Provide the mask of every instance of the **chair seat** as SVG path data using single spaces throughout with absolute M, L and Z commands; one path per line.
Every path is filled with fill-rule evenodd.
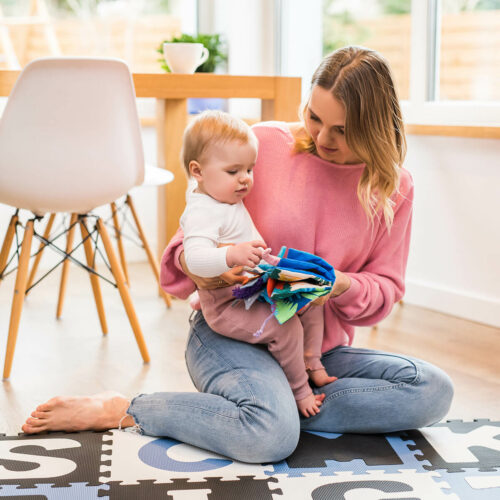
M 168 170 L 161 168 L 159 168 L 149 164 L 145 164 L 145 173 L 144 180 L 141 186 L 158 186 L 167 184 L 171 182 L 174 178 L 173 173 Z
M 16 81 L 0 121 L 0 202 L 38 214 L 63 212 L 83 214 L 99 206 L 111 203 L 144 181 L 144 158 L 140 126 L 131 72 L 124 61 L 109 58 L 56 57 L 34 60 L 25 67 Z

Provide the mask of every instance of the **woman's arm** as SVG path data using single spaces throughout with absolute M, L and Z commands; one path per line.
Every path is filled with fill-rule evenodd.
M 394 220 L 390 232 L 383 226 L 380 231 L 369 259 L 360 271 L 356 273 L 341 273 L 336 271 L 341 277 L 342 283 L 350 282 L 347 288 L 341 293 L 336 296 L 330 296 L 327 306 L 332 308 L 339 318 L 353 325 L 366 326 L 376 324 L 388 315 L 392 309 L 393 305 L 403 297 L 405 289 L 404 283 L 410 240 L 412 213 L 413 191 L 413 185 L 408 175 L 405 189 L 402 185 L 395 208 Z
M 184 251 L 183 244 L 183 231 L 179 228 L 168 244 L 162 256 L 160 267 L 160 285 L 166 292 L 180 299 L 186 299 L 196 290 L 196 286 L 192 279 L 186 275 L 181 265 L 179 258 Z
M 331 298 L 336 297 L 344 293 L 350 288 L 351 280 L 348 275 L 337 270 L 335 270 L 335 282 L 330 293 L 326 295 L 320 297 L 312 302 L 312 305 L 319 306 L 323 305 Z
M 190 272 L 186 263 L 184 251 L 179 255 L 179 262 L 183 271 L 196 285 L 197 289 L 214 289 L 233 285 L 244 282 L 244 278 L 240 275 L 243 270 L 242 266 L 235 267 L 215 277 L 201 277 Z
M 242 282 L 242 276 L 239 276 L 244 269 L 241 267 L 236 267 L 217 277 L 213 278 L 203 278 L 190 273 L 185 263 L 183 241 L 183 233 L 180 227 L 172 238 L 165 250 L 161 260 L 160 279 L 161 286 L 166 292 L 171 294 L 180 299 L 187 299 L 197 288 L 202 289 L 213 289 L 225 286 L 231 286 Z

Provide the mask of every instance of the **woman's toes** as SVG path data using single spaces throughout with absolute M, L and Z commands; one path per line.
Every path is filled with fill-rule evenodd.
M 47 416 L 47 412 L 45 412 L 36 410 L 31 413 L 31 417 L 33 417 L 37 419 L 46 419 L 48 415 Z
M 36 409 L 38 411 L 50 411 L 54 409 L 59 403 L 60 405 L 60 398 L 56 397 L 57 398 L 53 398 L 46 402 L 39 405 Z
M 28 418 L 26 422 L 21 428 L 24 433 L 29 434 L 39 433 L 44 431 L 48 429 L 47 428 L 46 425 L 42 422 L 40 422 L 35 419 Z
M 24 432 L 27 434 L 32 434 L 41 432 L 47 429 L 43 426 L 33 426 L 28 424 L 24 424 L 22 427 L 23 432 Z
M 46 423 L 45 421 L 40 419 L 36 418 L 29 417 L 26 421 L 26 424 L 32 427 L 41 427 L 45 425 Z

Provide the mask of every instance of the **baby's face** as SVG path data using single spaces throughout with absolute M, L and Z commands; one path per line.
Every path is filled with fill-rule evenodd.
M 253 184 L 253 169 L 257 156 L 257 147 L 252 143 L 242 143 L 238 141 L 212 144 L 205 152 L 200 162 L 201 178 L 198 182 L 198 190 L 223 203 L 234 204 L 243 199 L 251 191 Z

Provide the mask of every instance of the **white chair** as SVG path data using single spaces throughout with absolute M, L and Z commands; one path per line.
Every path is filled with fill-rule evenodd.
M 149 263 L 157 282 L 160 296 L 162 296 L 168 308 L 171 308 L 171 297 L 160 287 L 160 273 L 158 260 L 155 257 L 148 243 L 133 201 L 132 193 L 128 193 L 123 204 L 119 207 L 115 202 L 110 205 L 112 218 L 120 259 L 127 284 L 130 284 L 128 270 L 122 238 L 123 225 L 120 225 L 118 218 L 118 212 L 122 213 L 125 219 L 128 211 L 132 215 L 134 227 L 141 244 L 145 251 Z M 164 169 L 145 164 L 145 177 L 141 187 L 158 187 L 170 183 L 174 178 L 173 174 L 169 171 Z M 132 192 L 138 189 L 134 188 Z
M 89 212 L 96 207 L 111 203 L 144 182 L 144 161 L 139 122 L 132 79 L 127 64 L 116 59 L 76 58 L 42 58 L 29 63 L 21 73 L 9 98 L 0 123 L 0 202 L 21 209 L 28 210 L 34 214 L 25 224 L 17 271 L 8 335 L 3 377 L 7 379 L 10 375 L 28 277 L 28 267 L 33 235 L 50 247 L 57 247 L 35 231 L 35 221 L 45 214 L 72 213 L 72 223 L 69 230 L 67 248 L 72 248 L 72 240 L 76 226 L 80 226 L 90 278 L 103 331 L 107 332 L 98 277 L 94 268 L 94 236 L 101 238 L 118 289 L 144 362 L 149 362 L 149 355 L 122 270 L 103 221 Z M 10 222 L 0 254 L 0 274 L 3 270 L 20 219 L 17 210 Z M 64 261 L 75 259 L 67 255 Z M 96 222 L 89 228 L 89 220 Z
M 174 179 L 174 175 L 169 171 L 165 169 L 159 168 L 146 164 L 144 181 L 140 186 L 133 189 L 132 192 L 127 194 L 121 206 L 116 203 L 111 203 L 110 207 L 113 224 L 119 252 L 120 259 L 127 283 L 130 285 L 128 270 L 126 259 L 121 236 L 122 236 L 123 228 L 118 219 L 118 212 L 122 213 L 125 219 L 128 211 L 132 214 L 134 229 L 137 233 L 137 236 L 146 253 L 149 263 L 157 282 L 160 294 L 166 302 L 167 307 L 171 307 L 171 299 L 169 295 L 161 289 L 160 282 L 160 278 L 159 263 L 150 247 L 139 219 L 138 214 L 133 201 L 132 193 L 141 187 L 152 188 L 168 184 Z
M 133 219 L 133 229 L 136 234 L 139 243 L 144 250 L 158 285 L 159 294 L 165 302 L 167 307 L 171 308 L 171 296 L 160 287 L 160 275 L 159 264 L 148 242 L 133 201 L 132 192 L 142 187 L 158 187 L 170 183 L 174 177 L 170 171 L 145 164 L 145 177 L 141 186 L 136 187 L 119 202 L 115 201 L 110 204 L 111 220 L 113 226 L 120 260 L 126 283 L 130 286 L 130 281 L 122 236 L 124 232 L 123 221 L 120 225 L 119 214 L 123 215 L 125 221 L 129 211 Z M 68 275 L 69 262 L 67 259 L 62 265 L 62 269 L 56 315 L 58 319 L 62 316 L 62 311 Z M 35 256 L 33 265 L 30 271 L 27 286 L 28 291 L 34 283 L 39 264 L 46 245 L 42 240 Z M 56 214 L 51 214 L 47 222 L 43 236 L 44 240 L 50 240 L 52 229 Z M 71 252 L 72 238 L 68 231 L 68 244 L 66 248 L 66 253 Z M 73 223 L 70 219 L 69 226 Z

